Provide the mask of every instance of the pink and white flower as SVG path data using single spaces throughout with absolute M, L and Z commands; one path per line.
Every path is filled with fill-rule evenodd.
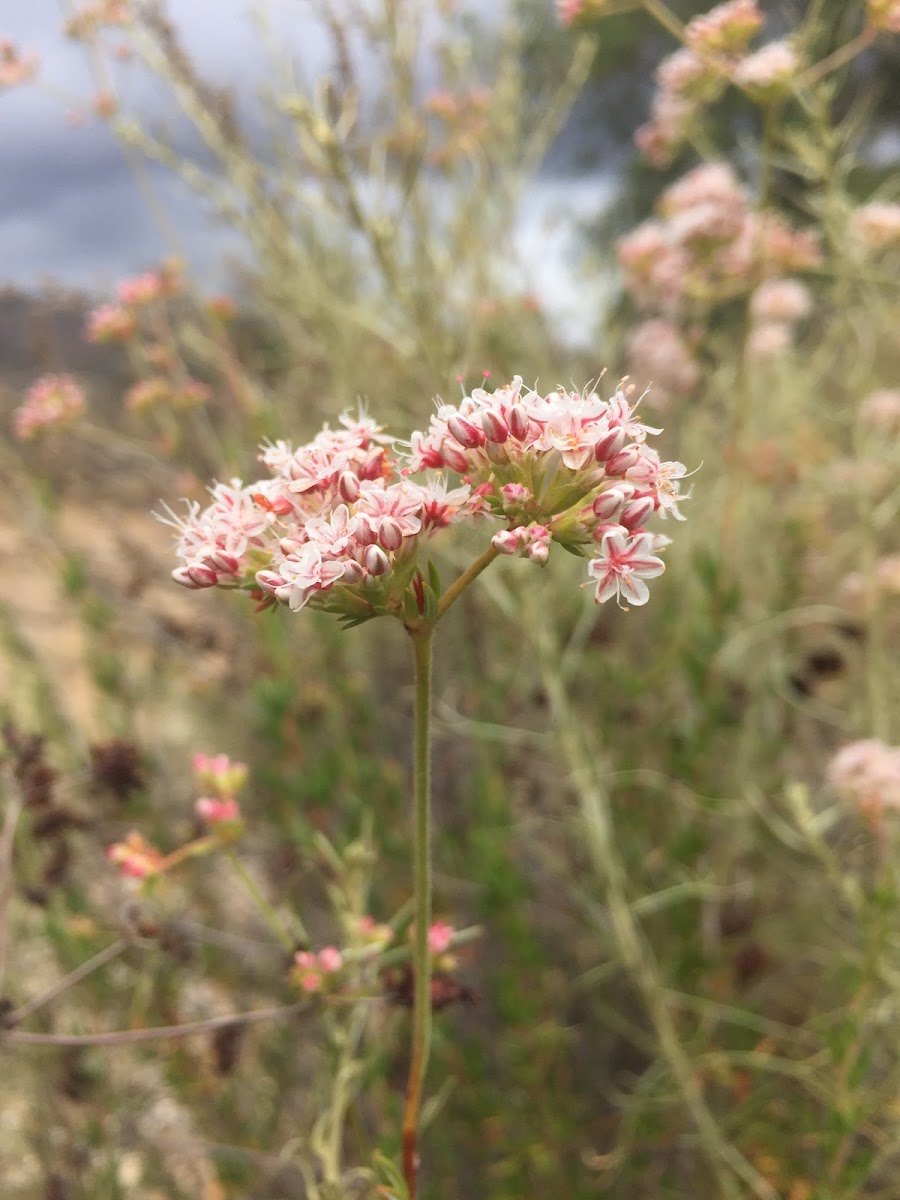
M 644 605 L 649 597 L 649 590 L 644 580 L 661 575 L 665 569 L 664 561 L 652 554 L 654 547 L 652 534 L 644 532 L 632 535 L 622 526 L 614 526 L 603 533 L 601 543 L 601 556 L 588 562 L 588 574 L 596 581 L 595 598 L 598 605 L 614 597 L 621 608 L 623 601 L 634 606 Z

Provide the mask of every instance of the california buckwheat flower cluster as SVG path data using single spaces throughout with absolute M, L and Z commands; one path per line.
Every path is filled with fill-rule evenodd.
M 44 430 L 66 426 L 83 413 L 86 407 L 85 393 L 81 386 L 68 374 L 42 376 L 28 388 L 23 402 L 13 413 L 13 423 L 16 436 L 21 440 L 31 440 Z
M 265 607 L 281 602 L 295 611 L 308 605 L 332 611 L 349 625 L 380 615 L 395 615 L 407 623 L 432 616 L 439 586 L 422 550 L 436 531 L 461 522 L 487 522 L 492 528 L 489 555 L 519 555 L 543 565 L 554 542 L 587 559 L 598 603 L 613 598 L 638 606 L 649 598 L 645 580 L 661 574 L 665 566 L 657 553 L 670 540 L 643 527 L 655 513 L 679 519 L 680 481 L 686 473 L 682 463 L 662 461 L 645 439 L 658 431 L 640 422 L 633 390 L 622 384 L 607 401 L 594 390 L 537 392 L 517 378 L 492 392 L 477 387 L 456 406 L 440 404 L 427 429 L 416 433 L 395 452 L 380 426 L 367 416 L 342 416 L 339 429 L 324 428 L 310 443 L 295 449 L 281 440 L 263 447 L 261 457 L 271 477 L 244 486 L 240 480 L 215 484 L 205 510 L 195 501 L 181 518 L 168 510 L 159 518 L 178 529 L 176 582 L 193 589 L 219 586 L 243 588 L 255 594 Z

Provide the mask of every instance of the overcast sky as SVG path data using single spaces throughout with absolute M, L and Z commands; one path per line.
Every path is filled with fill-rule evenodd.
M 0 39 L 9 38 L 25 53 L 38 53 L 42 63 L 40 83 L 0 93 L 0 280 L 31 288 L 49 279 L 105 294 L 121 276 L 147 268 L 174 251 L 155 219 L 116 141 L 101 120 L 89 116 L 89 103 L 95 88 L 81 44 L 63 38 L 60 0 L 0 0 Z M 573 301 L 573 279 L 569 257 L 574 245 L 565 213 L 593 214 L 609 192 L 609 186 L 590 180 L 538 185 L 524 200 L 516 236 L 529 271 L 527 285 L 539 290 L 568 326 L 585 307 L 585 295 Z M 246 112 L 252 110 L 258 90 L 267 80 L 267 57 L 251 15 L 251 0 L 169 0 L 168 8 L 201 72 L 210 80 L 234 88 Z M 240 252 L 237 240 L 210 221 L 197 200 L 176 180 L 152 166 L 148 168 L 154 190 L 180 236 L 179 252 L 187 256 L 212 290 L 228 281 L 228 257 Z M 302 0 L 264 0 L 280 45 L 298 58 L 313 77 L 328 63 L 324 43 Z M 172 117 L 164 96 L 146 76 L 132 68 L 123 69 L 124 106 L 158 121 Z M 84 124 L 74 128 L 69 119 L 72 113 L 88 114 Z

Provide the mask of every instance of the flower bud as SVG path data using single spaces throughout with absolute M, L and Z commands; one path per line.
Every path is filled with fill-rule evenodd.
M 621 476 L 637 464 L 640 457 L 640 448 L 633 444 L 621 450 L 606 463 L 606 472 L 609 477 Z
M 627 439 L 626 432 L 622 427 L 609 430 L 595 445 L 594 451 L 597 461 L 602 462 L 615 457 L 623 448 Z
M 448 467 L 452 470 L 460 474 L 464 474 L 469 470 L 470 466 L 469 460 L 460 448 L 450 440 L 445 440 L 442 447 L 443 458 Z
M 595 516 L 601 521 L 608 521 L 615 517 L 625 503 L 627 498 L 623 490 L 619 488 L 612 488 L 599 494 L 593 502 L 591 508 Z
M 378 541 L 383 548 L 389 551 L 397 551 L 403 542 L 402 528 L 396 519 L 390 516 L 386 516 L 382 518 L 378 537 Z
M 471 421 L 454 413 L 447 423 L 448 431 L 459 444 L 466 449 L 476 449 L 483 445 L 486 439 L 483 431 Z
M 652 496 L 644 496 L 629 501 L 617 518 L 622 525 L 631 532 L 641 526 L 655 510 L 656 505 Z
M 171 573 L 174 581 L 191 590 L 197 590 L 214 586 L 217 582 L 217 574 L 213 569 L 197 563 L 177 568 Z
M 380 576 L 388 572 L 391 567 L 390 559 L 383 549 L 378 545 L 373 543 L 367 547 L 364 555 L 365 567 L 370 576 Z
M 505 442 L 509 436 L 509 429 L 500 414 L 490 408 L 481 414 L 481 423 L 488 442 L 499 443 Z
M 348 471 L 343 471 L 339 479 L 339 491 L 342 499 L 349 504 L 353 504 L 359 498 L 361 491 L 359 477 L 352 472 Z
M 257 572 L 255 578 L 258 585 L 262 590 L 268 594 L 275 595 L 278 588 L 286 587 L 286 581 L 277 572 L 269 570 L 262 570 Z
M 519 405 L 511 405 L 508 411 L 507 420 L 507 424 L 510 435 L 517 440 L 521 441 L 526 438 L 528 426 L 528 416 L 524 409 Z
M 516 530 L 505 530 L 499 532 L 492 537 L 491 544 L 499 553 L 507 555 L 513 555 L 517 553 L 519 545 L 519 538 Z
M 344 562 L 344 573 L 341 578 L 340 582 L 351 586 L 357 584 L 363 579 L 365 572 L 361 564 L 355 560 L 350 559 Z
M 237 575 L 240 569 L 240 561 L 238 557 L 226 553 L 222 551 L 217 550 L 206 556 L 206 564 L 212 567 L 217 571 L 226 574 Z

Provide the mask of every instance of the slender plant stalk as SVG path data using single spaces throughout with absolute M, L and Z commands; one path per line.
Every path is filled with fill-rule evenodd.
M 409 631 L 413 643 L 415 670 L 414 791 L 414 1002 L 412 1051 L 402 1127 L 402 1160 L 409 1200 L 415 1200 L 418 1162 L 416 1145 L 423 1089 L 429 1053 L 431 1028 L 431 959 L 428 936 L 431 919 L 430 796 L 430 723 L 433 625 Z
M 498 556 L 499 551 L 490 545 L 487 550 L 444 592 L 438 605 L 438 619 L 442 617 L 468 585 L 474 581 Z
M 236 853 L 232 850 L 228 855 L 236 872 L 271 930 L 280 943 L 288 952 L 292 952 L 296 947 L 296 940 L 291 934 L 278 913 L 269 902 L 264 895 L 253 877 L 246 868 Z M 305 934 L 301 924 L 301 930 Z

